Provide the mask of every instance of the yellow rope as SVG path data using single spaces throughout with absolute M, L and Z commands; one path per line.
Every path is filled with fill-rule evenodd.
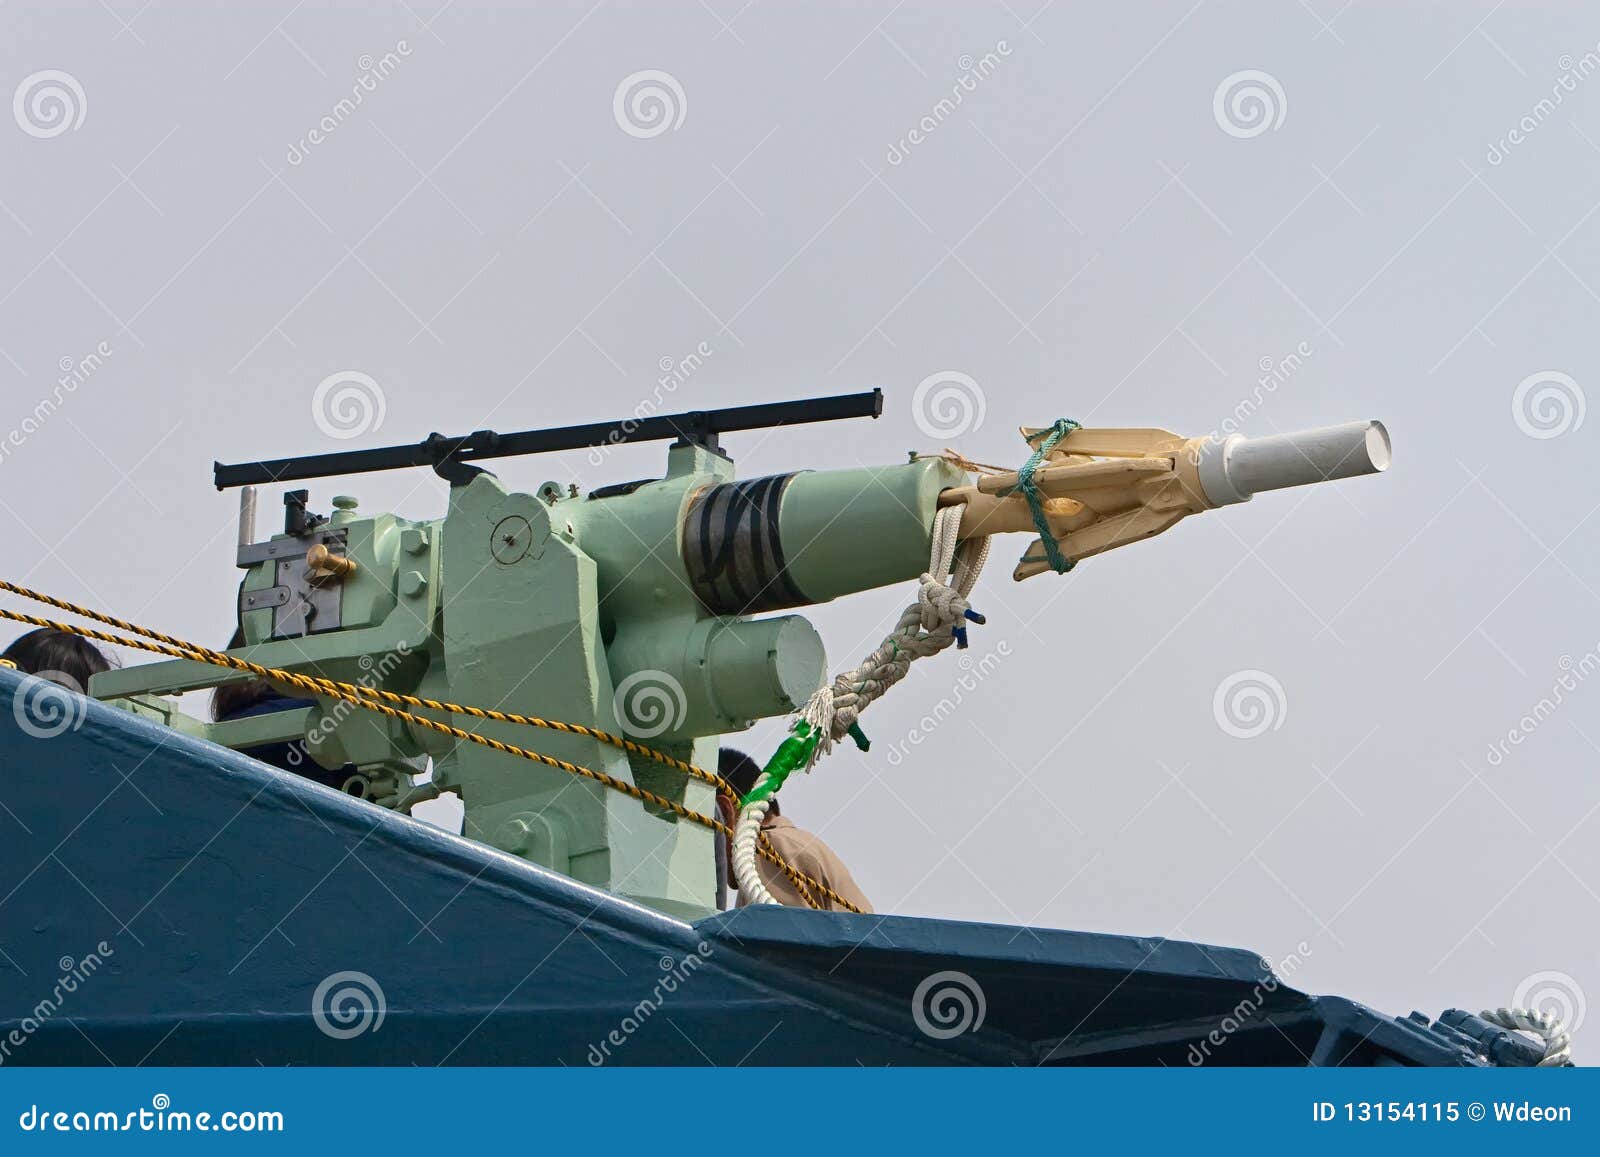
M 946 448 L 938 455 L 917 453 L 916 459 L 939 459 L 949 462 L 963 471 L 980 474 L 998 474 L 1007 473 L 1014 468 L 982 464 L 968 458 L 953 448 Z
M 63 631 L 102 642 L 235 669 L 429 729 L 585 778 L 721 833 L 731 835 L 731 829 L 715 819 L 608 774 L 388 706 L 380 700 L 505 723 L 526 725 L 581 735 L 663 763 L 714 787 L 737 802 L 738 792 L 720 776 L 620 736 L 586 726 L 415 697 L 264 666 L 188 642 L 0 579 L 0 589 L 146 637 L 133 639 L 0 608 L 0 618 L 39 627 Z M 816 906 L 806 888 L 807 883 L 851 912 L 861 910 L 820 881 L 800 872 L 780 856 L 763 834 L 760 853 L 786 873 L 808 903 Z
M 143 627 L 0 579 L 1 590 L 164 643 L 190 653 L 181 657 L 194 657 L 214 665 L 224 665 L 262 677 L 276 679 L 307 690 L 323 687 L 389 703 L 474 717 L 502 723 L 532 726 L 587 737 L 664 764 L 700 780 L 715 785 L 719 778 L 687 762 L 620 736 L 587 726 L 417 697 L 369 687 L 268 668 Z

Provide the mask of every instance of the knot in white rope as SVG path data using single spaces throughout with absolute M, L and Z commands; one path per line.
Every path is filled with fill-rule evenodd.
M 968 603 L 962 594 L 946 583 L 936 579 L 929 572 L 921 575 L 918 593 L 918 607 L 920 611 L 920 626 L 923 631 L 930 634 L 948 630 L 960 621 L 968 608 Z
M 962 505 L 938 509 L 931 534 L 929 569 L 920 576 L 916 601 L 902 612 L 894 628 L 864 661 L 813 692 L 798 714 L 819 738 L 804 770 L 808 770 L 831 751 L 835 742 L 849 735 L 864 709 L 907 675 L 912 661 L 938 653 L 951 646 L 970 609 L 967 599 L 987 558 L 989 543 L 987 537 L 958 544 Z M 731 863 L 741 892 L 749 903 L 778 903 L 760 880 L 756 864 L 756 840 L 769 806 L 765 799 L 742 808 L 735 830 Z M 756 785 L 764 786 L 768 777 L 763 773 Z

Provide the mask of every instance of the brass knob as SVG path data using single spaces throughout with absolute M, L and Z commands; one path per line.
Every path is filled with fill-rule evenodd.
M 355 573 L 358 567 L 355 561 L 344 556 L 332 554 L 324 544 L 318 544 L 309 549 L 306 556 L 306 564 L 313 576 L 346 579 Z

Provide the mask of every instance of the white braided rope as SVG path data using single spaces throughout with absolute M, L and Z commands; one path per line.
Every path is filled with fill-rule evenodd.
M 1538 1067 L 1571 1066 L 1571 1035 L 1559 1017 L 1535 1009 L 1502 1007 L 1497 1009 L 1481 1011 L 1480 1016 L 1483 1020 L 1503 1028 L 1531 1033 L 1540 1037 L 1545 1045 L 1545 1054 Z
M 907 675 L 912 661 L 939 653 L 955 642 L 954 628 L 961 624 L 968 608 L 967 598 L 976 582 L 989 553 L 988 537 L 960 543 L 958 537 L 963 505 L 940 508 L 934 519 L 928 571 L 920 577 L 916 602 L 905 609 L 891 632 L 864 661 L 814 692 L 798 715 L 821 737 L 806 770 L 831 751 L 835 742 L 845 737 L 867 707 Z M 761 798 L 742 809 L 734 833 L 731 859 L 738 887 L 749 904 L 775 904 L 780 902 L 764 887 L 756 867 L 756 840 L 769 808 L 769 801 Z M 763 771 L 751 791 L 765 786 L 769 778 Z

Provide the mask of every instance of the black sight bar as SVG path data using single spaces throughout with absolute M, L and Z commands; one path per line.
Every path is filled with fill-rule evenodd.
M 422 443 L 234 464 L 214 463 L 214 483 L 219 490 L 244 485 L 255 485 L 474 460 L 570 450 L 603 445 L 674 439 L 717 449 L 719 434 L 745 430 L 882 415 L 882 390 L 778 403 L 766 403 L 505 434 L 485 430 L 452 439 L 434 433 Z

